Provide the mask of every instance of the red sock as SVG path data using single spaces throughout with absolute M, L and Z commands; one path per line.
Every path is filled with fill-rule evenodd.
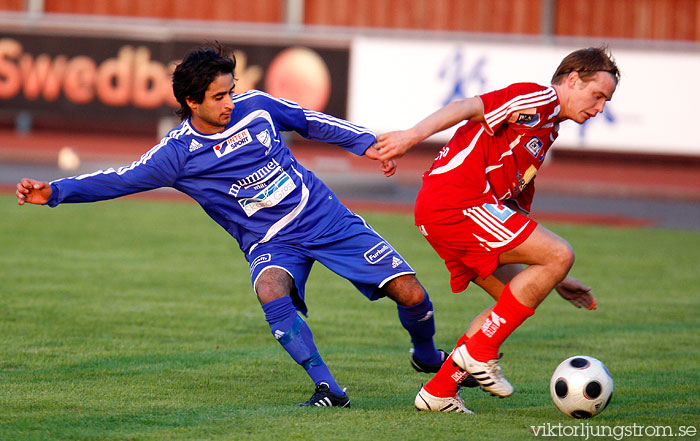
M 498 301 L 494 307 L 490 315 L 485 321 L 480 330 L 473 335 L 466 344 L 466 348 L 471 356 L 478 361 L 484 362 L 498 357 L 498 353 L 501 343 L 518 327 L 529 317 L 534 314 L 535 309 L 523 305 L 513 296 L 508 283 L 505 287 Z
M 443 364 L 441 368 L 436 374 L 423 388 L 432 395 L 439 397 L 451 397 L 456 395 L 459 383 L 465 379 L 467 375 L 466 371 L 461 370 L 459 367 L 454 365 L 452 361 L 452 353 Z M 467 335 L 462 335 L 456 344 L 455 348 L 460 346 L 468 340 Z

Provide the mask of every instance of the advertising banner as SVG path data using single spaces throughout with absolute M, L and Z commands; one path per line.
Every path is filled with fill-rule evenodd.
M 552 75 L 562 58 L 579 47 L 571 47 L 531 44 L 495 43 L 460 41 L 424 41 L 391 39 L 357 38 L 352 44 L 349 113 L 349 118 L 380 132 L 408 128 L 449 102 L 504 87 L 515 82 L 533 82 L 549 86 Z M 610 46 L 623 77 L 612 100 L 607 104 L 604 113 L 580 125 L 572 121 L 563 122 L 555 148 L 560 148 L 653 154 L 700 155 L 700 141 L 688 132 L 695 118 L 694 103 L 700 101 L 700 88 L 689 86 L 688 79 L 700 76 L 700 53 L 664 52 L 649 50 L 618 49 Z M 431 141 L 444 143 L 454 134 L 454 128 L 434 136 Z
M 11 123 L 21 114 L 29 116 L 33 125 L 49 125 L 53 128 L 95 128 L 138 131 L 155 133 L 158 122 L 162 117 L 174 117 L 174 111 L 179 107 L 172 93 L 171 74 L 179 60 L 190 49 L 202 45 L 205 41 L 187 40 L 147 41 L 108 37 L 61 36 L 36 34 L 6 34 L 0 34 L 0 120 Z M 236 94 L 254 88 L 297 102 L 305 107 L 343 117 L 347 115 L 348 48 L 321 48 L 267 44 L 239 44 L 235 41 L 220 41 L 237 56 Z

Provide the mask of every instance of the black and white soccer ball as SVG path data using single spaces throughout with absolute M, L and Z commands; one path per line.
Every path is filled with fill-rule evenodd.
M 598 359 L 588 356 L 578 355 L 565 360 L 555 369 L 550 382 L 550 392 L 554 403 L 561 412 L 574 418 L 590 418 L 602 412 L 608 405 L 612 397 L 614 386 L 612 377 L 606 366 Z

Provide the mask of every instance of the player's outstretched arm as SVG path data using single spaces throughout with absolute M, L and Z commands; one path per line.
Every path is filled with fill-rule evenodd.
M 51 196 L 52 192 L 51 186 L 48 182 L 32 180 L 32 179 L 23 178 L 17 185 L 16 195 L 18 198 L 18 204 L 23 205 L 28 202 L 28 203 L 41 205 L 46 203 Z
M 582 284 L 576 279 L 568 276 L 554 287 L 560 296 L 568 301 L 578 308 L 585 308 L 589 310 L 593 310 L 596 309 L 597 303 L 595 297 L 591 291 L 591 287 Z
M 405 154 L 410 148 L 432 135 L 451 127 L 465 120 L 484 121 L 483 104 L 480 98 L 473 97 L 462 100 L 452 102 L 428 116 L 410 129 L 386 133 L 378 137 L 374 147 L 379 153 L 382 160 L 386 161 L 399 158 Z

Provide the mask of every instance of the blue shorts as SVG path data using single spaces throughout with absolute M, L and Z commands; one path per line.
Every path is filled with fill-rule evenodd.
M 247 257 L 249 264 L 253 289 L 260 274 L 267 268 L 280 268 L 287 272 L 294 280 L 296 292 L 292 294 L 292 299 L 297 309 L 304 314 L 308 313 L 305 303 L 305 285 L 314 262 L 318 261 L 332 271 L 348 280 L 371 301 L 385 296 L 380 289 L 387 283 L 398 276 L 415 273 L 402 256 L 395 250 L 359 216 L 349 211 L 330 229 L 319 236 L 303 241 L 287 242 L 275 239 L 257 246 Z

